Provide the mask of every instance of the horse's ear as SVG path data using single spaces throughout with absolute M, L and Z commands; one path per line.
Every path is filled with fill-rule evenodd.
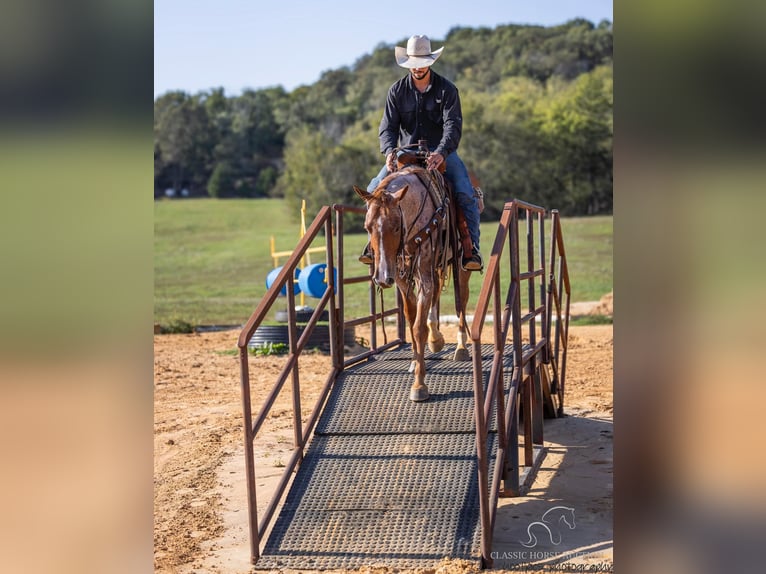
M 406 185 L 396 192 L 392 194 L 391 193 L 391 197 L 394 201 L 394 203 L 397 203 L 403 199 L 407 192 L 410 185 Z
M 353 188 L 357 195 L 363 199 L 364 201 L 368 201 L 370 199 L 371 195 L 370 193 L 354 185 Z

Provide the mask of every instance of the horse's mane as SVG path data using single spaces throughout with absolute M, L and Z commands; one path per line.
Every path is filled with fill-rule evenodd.
M 382 180 L 376 189 L 372 193 L 372 199 L 380 199 L 385 192 L 386 194 L 389 183 L 395 179 L 405 175 L 413 174 L 417 176 L 421 174 L 428 174 L 424 168 L 410 166 L 389 174 Z

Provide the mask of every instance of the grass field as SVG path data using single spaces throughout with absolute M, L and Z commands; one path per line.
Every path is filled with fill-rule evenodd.
M 282 201 L 276 199 L 236 200 L 196 199 L 155 201 L 154 214 L 155 322 L 165 325 L 182 322 L 198 325 L 240 324 L 246 321 L 266 291 L 265 278 L 274 267 L 270 254 L 270 236 L 274 236 L 277 251 L 290 251 L 300 238 L 298 214 L 288 214 Z M 612 216 L 563 219 L 562 224 L 570 271 L 573 301 L 596 300 L 612 289 Z M 362 275 L 367 269 L 355 260 L 367 240 L 366 234 L 351 234 L 344 237 L 346 275 Z M 346 286 L 346 317 L 366 314 L 369 303 L 369 292 L 364 284 Z M 488 257 L 497 229 L 497 224 L 482 223 L 482 252 Z M 473 272 L 469 310 L 473 308 L 484 276 Z M 452 287 L 446 291 L 443 309 L 451 309 Z M 393 290 L 388 291 L 384 305 L 393 303 Z M 312 263 L 323 263 L 323 257 L 314 254 Z M 324 245 L 324 238 L 320 235 L 313 245 Z M 285 300 L 280 298 L 275 308 L 284 308 Z M 313 306 L 317 301 L 306 297 L 305 304 Z M 314 215 L 307 214 L 307 226 Z

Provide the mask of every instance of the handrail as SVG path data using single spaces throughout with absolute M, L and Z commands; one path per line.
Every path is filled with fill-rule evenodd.
M 558 364 L 565 365 L 568 324 L 569 280 L 558 211 L 551 211 L 553 235 L 547 274 L 544 229 L 546 209 L 515 199 L 504 206 L 478 298 L 470 331 L 473 347 L 475 416 L 480 509 L 482 530 L 481 548 L 484 567 L 492 567 L 491 545 L 501 481 L 505 483 L 502 494 L 515 496 L 521 493 L 518 437 L 519 409 L 524 408 L 524 465 L 532 467 L 542 459 L 542 448 L 535 460 L 534 445 L 543 445 L 543 393 L 539 370 L 552 361 L 558 377 L 559 413 L 563 407 L 563 373 L 558 373 Z M 491 304 L 494 314 L 494 350 L 486 392 L 483 386 L 483 372 L 481 362 L 481 345 L 485 320 Z M 494 410 L 497 423 L 497 439 L 498 447 L 492 484 L 488 483 L 488 425 Z M 513 351 L 513 368 L 507 404 L 504 395 L 503 357 L 510 330 Z M 510 269 L 510 280 L 505 290 L 501 289 L 501 271 L 504 252 Z M 558 312 L 555 338 L 550 336 L 552 309 L 555 301 Z M 565 319 L 561 321 L 560 294 L 565 284 L 567 301 Z M 526 223 L 526 250 L 520 248 L 519 221 Z M 528 310 L 522 312 L 522 284 L 526 281 Z M 522 345 L 523 327 L 527 325 L 529 346 Z M 526 254 L 526 263 L 522 271 L 521 258 Z M 538 320 L 542 335 L 537 339 Z M 538 225 L 538 239 L 535 238 L 535 225 Z
M 323 407 L 338 376 L 346 367 L 406 342 L 402 297 L 397 291 L 396 304 L 384 309 L 378 309 L 371 275 L 345 277 L 343 234 L 345 213 L 363 213 L 364 209 L 357 206 L 332 205 L 321 209 L 244 326 L 238 339 L 242 392 L 251 553 L 252 564 L 260 557 L 260 545 L 295 470 L 300 464 Z M 570 283 L 559 213 L 552 211 L 550 252 L 546 254 L 544 232 L 545 208 L 514 199 L 504 206 L 476 305 L 469 333 L 472 341 L 474 406 L 481 533 L 481 551 L 484 566 L 492 566 L 491 543 L 499 496 L 521 495 L 519 453 L 519 410 L 524 408 L 524 465 L 531 468 L 541 460 L 542 449 L 534 458 L 533 445 L 543 445 L 542 421 L 543 413 L 542 369 L 552 368 L 551 392 L 544 397 L 550 403 L 554 388 L 558 401 L 557 414 L 563 414 L 570 294 Z M 287 288 L 289 349 L 285 364 L 265 399 L 257 416 L 253 420 L 249 367 L 248 343 L 276 301 L 282 288 L 291 282 L 298 264 L 322 229 L 325 235 L 327 266 L 338 273 L 327 273 L 328 287 L 299 338 L 296 328 L 293 291 Z M 276 490 L 259 521 L 256 498 L 254 440 L 288 379 L 292 381 L 294 447 Z M 329 311 L 330 350 L 332 368 L 305 424 L 301 415 L 299 359 L 324 309 Z M 345 319 L 344 286 L 365 282 L 370 284 L 369 315 L 362 317 Z M 366 324 L 371 327 L 370 348 L 351 357 L 344 355 L 343 333 L 346 328 Z M 485 388 L 481 346 L 486 317 L 491 308 L 493 315 L 492 332 L 494 343 L 488 380 Z M 497 449 L 493 480 L 489 483 L 489 422 L 494 415 L 497 426 Z M 378 345 L 376 330 L 378 324 L 393 316 L 397 319 L 396 336 Z M 509 395 L 506 400 L 504 352 L 509 335 L 512 342 L 513 362 Z M 526 250 L 520 250 L 519 222 L 526 222 Z M 525 281 L 528 307 L 522 314 L 522 285 Z M 528 326 L 528 345 L 522 345 L 523 326 Z M 508 285 L 502 285 L 507 267 L 511 270 Z M 527 261 L 522 271 L 521 258 L 524 253 Z M 539 239 L 535 240 L 535 225 L 538 225 Z M 542 335 L 537 339 L 538 320 Z M 555 312 L 556 326 L 551 325 Z
M 271 390 L 268 394 L 255 421 L 252 420 L 252 402 L 249 369 L 248 343 L 270 310 L 283 288 L 294 276 L 294 271 L 320 230 L 325 228 L 327 265 L 332 269 L 333 259 L 332 228 L 329 207 L 323 207 L 319 212 L 276 278 L 244 326 L 238 339 L 244 423 L 244 439 L 251 553 L 251 560 L 254 565 L 260 555 L 260 541 L 286 488 L 292 473 L 303 457 L 303 451 L 307 442 L 308 433 L 304 434 L 301 421 L 300 384 L 297 368 L 297 361 L 324 308 L 330 303 L 330 342 L 331 354 L 337 347 L 337 335 L 334 292 L 335 288 L 333 274 L 328 272 L 328 287 L 308 323 L 301 338 L 297 337 L 294 307 L 294 293 L 292 288 L 286 289 L 288 296 L 288 322 L 289 352 L 286 363 Z M 271 502 L 267 507 L 260 525 L 258 521 L 253 440 L 269 413 L 284 384 L 292 374 L 293 388 L 294 449 Z M 312 410 L 317 411 L 326 399 L 328 393 L 323 391 Z M 330 376 L 335 379 L 336 370 Z
M 571 288 L 560 217 L 558 210 L 551 210 L 552 220 L 551 229 L 552 237 L 550 255 L 550 269 L 548 285 L 548 298 L 547 302 L 548 312 L 548 330 L 550 334 L 550 325 L 555 305 L 557 319 L 553 339 L 553 348 L 548 350 L 548 359 L 553 369 L 553 375 L 552 388 L 556 389 L 558 400 L 557 416 L 561 416 L 563 412 L 565 389 L 567 348 L 570 308 Z M 564 314 L 562 321 L 562 295 L 566 296 Z M 558 272 L 558 281 L 555 279 Z
M 330 207 L 325 206 L 320 209 L 318 214 L 275 279 L 271 287 L 263 297 L 243 328 L 238 340 L 239 349 L 245 348 L 256 330 L 278 297 L 282 286 L 286 283 L 288 276 L 292 281 L 296 269 L 307 249 L 329 218 Z
M 503 210 L 495 240 L 490 256 L 490 258 L 475 309 L 474 318 L 471 328 L 471 338 L 474 340 L 479 340 L 488 308 L 490 297 L 490 291 L 494 286 L 496 282 L 499 286 L 499 263 L 506 240 L 505 237 L 509 229 L 512 205 L 511 203 L 506 203 Z
M 401 299 L 397 296 L 397 304 L 388 309 L 376 311 L 373 285 L 370 275 L 345 278 L 343 261 L 343 240 L 333 242 L 333 236 L 342 238 L 344 213 L 364 213 L 364 207 L 334 205 L 322 207 L 269 288 L 243 327 L 238 339 L 243 410 L 246 474 L 251 560 L 254 565 L 260 556 L 260 544 L 284 495 L 293 473 L 303 460 L 304 452 L 337 376 L 346 366 L 404 342 L 403 313 Z M 328 285 L 299 338 L 297 330 L 294 310 L 295 296 L 291 288 L 286 289 L 288 308 L 288 353 L 283 367 L 265 398 L 257 416 L 253 420 L 248 344 L 278 298 L 282 289 L 293 281 L 294 273 L 305 253 L 318 249 L 310 246 L 323 228 L 325 233 L 325 250 L 328 269 L 337 269 L 337 278 L 333 272 L 326 273 Z M 268 417 L 278 396 L 289 379 L 292 383 L 294 447 L 276 489 L 259 522 L 255 476 L 254 439 Z M 300 378 L 298 361 L 324 309 L 328 309 L 330 354 L 333 366 L 304 426 L 301 414 Z M 366 282 L 370 285 L 370 311 L 368 316 L 345 320 L 343 298 L 344 285 Z M 344 357 L 343 334 L 346 328 L 369 323 L 373 332 L 371 349 L 348 358 Z M 376 322 L 390 316 L 397 316 L 399 337 L 379 346 L 374 335 Z M 333 212 L 336 220 L 333 230 Z

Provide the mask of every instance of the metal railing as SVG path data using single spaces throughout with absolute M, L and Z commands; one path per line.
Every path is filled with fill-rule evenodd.
M 397 294 L 396 304 L 385 310 L 378 310 L 369 269 L 366 275 L 345 278 L 343 245 L 344 213 L 364 213 L 365 209 L 353 206 L 334 205 L 322 207 L 241 331 L 238 341 L 244 423 L 244 438 L 250 538 L 251 561 L 254 565 L 260 556 L 260 545 L 265 536 L 275 512 L 283 497 L 293 474 L 303 459 L 303 455 L 330 391 L 339 373 L 346 367 L 405 341 L 404 316 L 400 298 Z M 254 440 L 269 415 L 276 400 L 289 378 L 291 382 L 294 442 L 292 451 L 273 496 L 259 520 L 255 474 Z M 249 343 L 258 328 L 268 316 L 284 287 L 286 291 L 288 316 L 288 350 L 285 364 L 272 388 L 268 393 L 257 415 L 253 419 Z M 302 420 L 301 389 L 298 362 L 323 312 L 327 307 L 329 322 L 329 344 L 332 366 L 305 425 Z M 305 254 L 309 250 L 323 229 L 327 267 L 326 279 L 328 286 L 299 337 L 295 312 L 294 273 Z M 370 310 L 369 315 L 346 320 L 343 302 L 345 285 L 368 281 L 370 288 Z M 366 324 L 371 327 L 370 349 L 353 355 L 344 355 L 343 334 L 346 328 Z M 388 316 L 396 319 L 396 337 L 379 346 L 376 334 L 377 321 L 383 322 Z M 342 238 L 337 243 L 333 241 L 334 236 Z M 335 228 L 331 225 L 335 213 Z M 337 271 L 337 281 L 333 272 L 334 267 Z
M 329 393 L 339 374 L 347 367 L 380 352 L 406 343 L 402 298 L 396 289 L 396 303 L 387 309 L 378 309 L 375 289 L 368 271 L 365 275 L 346 277 L 344 267 L 344 214 L 366 212 L 362 207 L 336 205 L 322 207 L 240 333 L 238 340 L 244 422 L 244 436 L 251 558 L 254 565 L 260 556 L 260 547 L 294 472 L 298 468 Z M 545 209 L 515 199 L 504 206 L 470 329 L 473 351 L 476 438 L 480 500 L 481 544 L 484 566 L 491 566 L 491 547 L 498 497 L 521 495 L 518 434 L 520 408 L 524 414 L 524 466 L 531 468 L 541 461 L 543 450 L 534 457 L 534 445 L 543 445 L 543 404 L 557 397 L 557 414 L 563 414 L 570 287 L 559 214 L 552 210 L 550 269 L 547 283 L 544 228 Z M 253 419 L 248 343 L 268 315 L 284 287 L 292 285 L 296 268 L 322 230 L 324 234 L 328 286 L 299 337 L 296 323 L 294 290 L 286 287 L 288 316 L 288 352 L 285 364 L 257 414 Z M 255 475 L 254 441 L 289 378 L 292 386 L 294 447 L 273 496 L 259 520 Z M 304 426 L 303 422 L 298 361 L 325 308 L 329 316 L 329 342 L 332 367 Z M 369 283 L 369 315 L 346 319 L 344 301 L 346 285 Z M 494 317 L 492 328 L 494 351 L 486 393 L 483 384 L 481 342 L 485 320 L 491 304 Z M 370 326 L 369 348 L 356 354 L 345 354 L 342 335 L 347 327 Z M 488 484 L 489 468 L 488 425 L 494 407 L 496 414 L 498 447 L 492 484 Z M 513 368 L 509 399 L 505 405 L 503 356 L 510 331 L 513 348 Z M 396 337 L 378 344 L 377 329 L 388 317 L 396 320 Z M 510 244 L 507 260 L 511 279 L 502 299 L 501 283 L 503 255 L 506 244 Z M 519 221 L 526 221 L 526 266 L 522 272 Z M 527 308 L 522 315 L 522 283 L 527 282 Z M 557 317 L 553 339 L 550 335 L 554 311 Z M 526 346 L 523 342 L 524 325 L 528 326 Z M 539 241 L 535 250 L 535 224 Z M 542 334 L 537 341 L 538 324 Z
M 543 458 L 543 428 L 544 406 L 554 388 L 558 399 L 557 415 L 563 413 L 564 384 L 570 286 L 558 211 L 552 211 L 553 236 L 550 257 L 551 271 L 546 284 L 545 209 L 519 200 L 514 200 L 505 204 L 476 307 L 471 330 L 474 382 L 476 439 L 480 501 L 481 545 L 484 566 L 492 566 L 491 545 L 499 496 L 517 496 L 521 494 L 519 454 L 519 411 L 523 410 L 524 466 L 528 468 L 530 478 Z M 481 348 L 484 323 L 491 304 L 494 317 L 492 328 L 494 350 L 486 393 L 484 389 Z M 494 407 L 497 423 L 497 450 L 492 485 L 489 478 L 488 423 Z M 503 356 L 510 329 L 513 350 L 513 367 L 508 401 L 505 405 Z M 509 266 L 510 280 L 505 291 L 501 290 L 501 271 L 504 260 Z M 557 312 L 555 343 L 551 348 L 551 318 L 554 304 Z M 526 223 L 526 250 L 521 249 L 519 231 L 520 219 Z M 566 314 L 561 317 L 562 288 L 564 288 Z M 547 364 L 553 367 L 553 384 L 547 376 Z M 526 286 L 526 309 L 522 310 L 522 290 Z M 507 258 L 502 258 L 506 245 L 510 243 Z M 523 271 L 521 258 L 525 251 L 527 255 Z M 535 223 L 539 242 L 535 245 Z M 537 333 L 538 324 L 541 330 L 539 341 Z M 537 457 L 534 450 L 535 445 L 539 445 Z
M 550 269 L 548 288 L 548 316 L 548 333 L 551 333 L 551 322 L 555 310 L 556 318 L 553 347 L 548 345 L 544 363 L 551 366 L 553 373 L 550 379 L 550 390 L 559 399 L 555 410 L 558 417 L 563 415 L 569 318 L 570 312 L 570 297 L 571 291 L 567 263 L 559 214 L 557 210 L 552 210 Z M 548 372 L 544 370 L 544 376 L 548 376 Z M 562 314 L 562 305 L 564 309 Z

